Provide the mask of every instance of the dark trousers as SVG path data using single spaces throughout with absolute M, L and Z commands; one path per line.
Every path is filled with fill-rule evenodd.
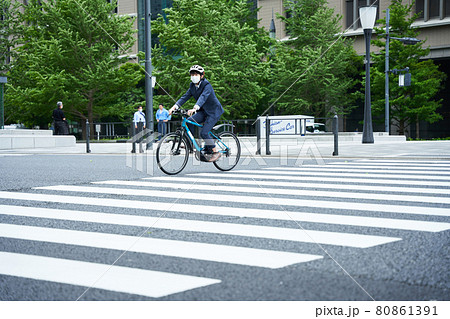
M 54 121 L 54 135 L 68 135 L 69 133 L 68 125 L 67 122 L 63 121 Z
M 214 141 L 209 134 L 212 129 L 219 119 L 220 118 L 215 118 L 207 115 L 204 111 L 200 110 L 197 113 L 187 119 L 200 124 L 204 123 L 202 129 L 201 127 L 200 135 L 205 142 L 205 153 L 210 153 L 215 146 Z M 193 134 L 195 125 L 187 123 L 189 129 Z
M 142 122 L 137 122 L 139 123 L 133 123 L 134 134 L 135 136 L 142 132 L 143 130 L 144 123 Z M 143 137 L 141 137 L 137 139 L 133 141 L 132 146 L 132 151 L 133 153 L 136 152 L 136 143 L 139 143 L 139 146 L 140 152 L 143 152 L 142 141 L 143 143 Z M 137 129 L 135 126 L 137 124 Z
M 158 123 L 158 131 L 161 135 L 161 137 L 165 135 L 166 133 L 167 135 L 167 122 L 163 122 L 161 119 Z

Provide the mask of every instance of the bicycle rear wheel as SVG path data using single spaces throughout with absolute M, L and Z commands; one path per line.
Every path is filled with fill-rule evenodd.
M 224 171 L 228 171 L 232 169 L 237 165 L 240 158 L 241 149 L 239 140 L 234 133 L 228 132 L 223 132 L 218 135 L 219 139 L 215 139 L 215 146 L 217 151 L 221 153 L 221 157 L 213 163 L 219 170 Z
M 156 158 L 158 166 L 163 172 L 169 175 L 173 175 L 177 174 L 183 170 L 187 163 L 189 155 L 189 149 L 186 141 L 180 134 L 176 133 L 169 133 L 162 138 L 158 145 L 156 153 Z

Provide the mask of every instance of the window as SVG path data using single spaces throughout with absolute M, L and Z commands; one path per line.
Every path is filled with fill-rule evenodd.
M 291 4 L 290 6 L 284 7 L 285 15 L 286 19 L 288 19 L 292 18 L 295 13 L 292 11 L 295 9 Z M 291 30 L 289 30 L 289 28 L 288 23 L 285 23 L 285 29 L 286 35 L 290 35 L 291 34 Z M 296 2 L 295 3 L 296 5 Z
M 346 3 L 346 28 L 348 28 L 352 26 L 354 20 L 353 19 L 353 0 L 347 0 Z
M 138 0 L 138 50 L 143 52 L 145 49 L 145 0 Z M 151 0 L 151 19 L 153 20 L 157 19 L 160 14 L 167 20 L 166 16 L 163 10 L 169 8 L 173 6 L 173 0 Z M 152 35 L 151 43 L 152 47 L 159 43 L 159 39 L 156 36 Z
M 423 19 L 424 17 L 424 0 L 416 0 L 415 5 L 416 9 L 416 13 L 419 14 L 419 19 Z
M 377 5 L 377 13 L 376 20 L 380 19 L 379 18 L 379 14 L 380 10 L 379 9 L 378 0 L 369 0 L 371 1 L 363 0 L 346 0 L 346 27 L 348 28 L 352 26 L 353 24 L 353 29 L 356 30 L 357 28 L 361 28 L 361 24 L 359 20 L 359 8 L 367 6 L 367 2 L 369 2 L 371 6 L 373 4 Z M 357 5 L 356 9 L 356 17 L 354 17 L 355 5 L 355 1 L 357 1 L 356 4 Z M 354 22 L 357 20 L 356 24 Z
M 439 14 L 440 2 L 442 0 L 428 0 L 429 4 L 429 18 L 437 18 L 441 15 Z
M 115 10 L 114 8 L 113 13 L 116 13 L 117 15 L 118 11 L 118 0 L 117 0 Z M 112 3 L 114 1 L 110 0 L 107 0 L 108 3 Z
M 427 20 L 435 18 L 443 19 L 446 17 L 450 17 L 450 0 L 416 0 L 416 13 L 419 14 L 419 19 L 424 19 L 424 21 L 429 21 Z

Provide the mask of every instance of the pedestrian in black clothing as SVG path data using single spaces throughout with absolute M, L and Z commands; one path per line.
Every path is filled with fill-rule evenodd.
M 64 113 L 62 110 L 63 106 L 63 104 L 60 100 L 58 103 L 57 101 L 57 108 L 53 111 L 53 115 L 52 115 L 54 122 L 54 135 L 67 135 L 69 134 L 68 127 Z

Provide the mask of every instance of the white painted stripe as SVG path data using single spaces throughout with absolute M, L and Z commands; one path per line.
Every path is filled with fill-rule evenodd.
M 326 164 L 326 166 L 330 165 L 341 166 L 363 167 L 386 168 L 409 169 L 418 169 L 445 170 L 450 170 L 450 164 L 436 164 L 416 163 L 418 164 L 412 163 L 380 163 L 374 162 L 376 163 L 366 162 L 354 161 L 352 162 L 331 162 Z
M 112 181 L 95 182 L 92 184 L 104 184 L 126 186 L 154 187 L 189 190 L 223 191 L 226 192 L 251 193 L 259 194 L 264 193 L 280 195 L 288 195 L 301 196 L 342 198 L 359 199 L 365 199 L 389 201 L 396 201 L 445 204 L 450 204 L 450 197 L 415 196 L 403 195 L 380 194 L 374 193 L 361 193 L 338 191 L 340 192 L 297 189 L 288 189 L 266 188 L 262 189 L 261 187 L 248 187 L 238 186 L 202 185 L 194 183 L 190 184 L 176 183 L 166 183 L 158 181 L 153 182 L 147 181 L 120 181 L 116 180 Z
M 359 173 L 363 173 L 365 174 L 369 172 L 378 174 L 382 173 L 393 174 L 406 174 L 411 178 L 415 178 L 421 174 L 428 174 L 427 177 L 431 173 L 435 175 L 444 176 L 444 177 L 450 175 L 450 172 L 441 170 L 437 171 L 424 170 L 418 171 L 390 169 L 381 169 L 361 171 L 361 169 L 349 168 L 342 167 L 334 168 L 328 165 L 316 166 L 302 166 L 300 167 L 288 167 L 284 166 L 276 167 L 267 167 L 263 169 L 268 170 L 273 170 L 295 172 L 336 172 Z M 446 178 L 450 180 L 450 176 Z
M 179 182 L 187 182 L 193 184 L 206 183 L 214 185 L 218 184 L 235 185 L 237 184 L 242 185 L 249 185 L 261 187 L 266 186 L 301 188 L 314 189 L 328 189 L 351 190 L 377 192 L 389 192 L 393 193 L 398 192 L 405 193 L 428 194 L 440 194 L 449 195 L 450 189 L 426 188 L 410 187 L 406 186 L 402 187 L 365 185 L 355 184 L 333 184 L 302 182 L 278 181 L 260 181 L 262 180 L 255 181 L 247 178 L 238 180 L 239 179 L 208 178 L 168 176 L 166 177 L 155 177 L 143 178 L 143 180 L 158 180 L 178 183 Z M 96 183 L 108 183 L 107 181 L 105 182 L 93 182 Z
M 450 229 L 450 223 L 440 222 L 434 222 L 418 220 L 398 219 L 344 215 L 326 214 L 295 212 L 290 211 L 286 213 L 278 211 L 231 207 L 179 204 L 177 204 L 166 211 L 175 211 L 192 214 L 196 214 L 222 216 L 229 216 L 276 220 L 281 220 L 342 225 L 404 230 L 413 231 L 417 231 L 438 232 Z M 67 210 L 59 210 L 43 208 L 27 207 L 18 206 L 0 205 L 0 214 L 41 218 L 47 218 L 58 219 L 59 214 L 64 214 L 62 219 L 67 219 L 70 215 L 73 221 L 77 221 L 76 216 L 71 216 L 75 211 Z M 142 221 L 143 216 L 125 215 L 127 220 L 126 225 L 147 227 L 151 226 L 150 222 Z M 160 210 L 164 211 L 165 207 L 159 208 L 158 203 L 146 202 L 148 206 L 152 206 L 152 210 Z M 122 224 L 120 220 L 114 223 L 109 218 L 101 223 Z M 77 215 L 80 218 L 86 218 L 84 211 Z M 115 218 L 116 214 L 112 215 L 107 215 Z M 83 221 L 93 221 L 87 220 L 83 219 Z
M 325 182 L 352 183 L 394 185 L 412 185 L 423 186 L 446 187 L 450 187 L 450 182 L 415 180 L 380 179 L 354 178 L 355 177 L 347 178 L 333 178 L 318 176 L 292 176 L 292 174 L 288 175 L 260 175 L 267 171 L 260 173 L 253 171 L 251 173 L 243 174 L 239 170 L 234 173 L 202 173 L 188 174 L 189 176 L 202 177 L 212 177 L 216 178 L 229 177 L 237 178 L 262 179 L 285 181 L 306 182 L 304 181 Z M 254 181 L 256 185 L 258 181 Z
M 322 256 L 249 248 L 192 242 L 171 240 L 143 237 L 139 238 L 131 236 L 59 229 L 27 226 L 6 224 L 0 224 L 0 237 L 20 239 L 55 243 L 128 251 L 133 252 L 194 259 L 217 262 L 227 263 L 275 269 L 298 263 L 306 262 L 322 258 Z
M 393 164 L 402 164 L 409 165 L 413 164 L 428 165 L 447 166 L 450 166 L 450 161 L 440 160 L 435 161 L 425 160 L 381 160 L 361 159 L 356 162 L 382 163 Z
M 384 212 L 446 216 L 450 216 L 450 208 L 442 208 L 405 205 L 391 205 L 382 203 L 378 204 L 362 203 L 335 201 L 327 201 L 273 197 L 267 193 L 265 197 L 255 196 L 221 195 L 213 197 L 215 202 L 224 202 L 261 204 L 281 206 L 287 206 L 310 207 L 335 209 L 356 210 Z M 39 187 L 36 189 L 50 190 L 104 194 L 109 194 L 135 196 L 144 196 L 153 197 L 189 199 L 198 200 L 203 198 L 205 194 L 189 192 L 162 191 L 152 190 L 132 189 L 97 187 L 71 186 L 69 185 L 56 185 L 58 186 Z M 38 197 L 40 194 L 32 194 Z M 264 189 L 261 189 L 262 194 Z
M 0 252 L 0 274 L 4 275 L 21 277 L 87 287 L 102 289 L 124 293 L 135 294 L 155 298 L 163 297 L 168 295 L 214 284 L 222 282 L 216 279 L 205 278 L 132 268 L 80 261 L 5 252 Z
M 428 173 L 432 170 L 432 173 L 438 173 L 440 171 L 447 173 L 450 171 L 450 166 L 449 168 L 443 167 L 406 166 L 391 166 L 393 165 L 385 166 L 374 165 L 367 163 L 368 164 L 362 163 L 333 163 L 335 164 L 317 165 L 303 165 L 300 167 L 306 168 L 310 168 L 308 167 L 315 168 L 344 168 L 349 167 L 355 169 L 355 171 L 359 171 L 367 169 L 388 169 L 384 171 L 390 172 L 394 172 L 391 170 L 396 170 L 400 172 L 410 171 L 413 173 L 418 173 L 415 171 L 425 170 L 424 172 Z M 378 170 L 374 170 L 374 172 L 379 172 Z
M 164 229 L 219 234 L 272 239 L 279 240 L 287 240 L 297 242 L 316 243 L 360 248 L 365 248 L 401 240 L 401 238 L 344 233 L 308 230 L 289 228 L 263 226 L 236 224 L 188 220 L 140 216 L 86 212 L 82 211 L 65 211 L 40 209 L 40 211 L 30 210 L 27 212 L 20 211 L 16 213 L 7 213 L 10 215 L 14 215 L 50 218 L 57 219 L 123 225 L 147 227 L 158 229 Z
M 248 170 L 240 170 L 236 172 L 241 173 L 266 174 L 279 175 L 288 174 L 292 176 L 314 175 L 315 176 L 333 176 L 337 178 L 344 177 L 349 178 L 358 177 L 362 177 L 367 178 L 366 182 L 370 183 L 372 179 L 380 178 L 405 179 L 432 180 L 439 180 L 450 181 L 450 177 L 446 176 L 415 175 L 397 174 L 383 174 L 361 173 L 351 173 L 327 172 L 323 172 L 323 169 L 319 170 L 300 170 L 296 171 L 282 170 L 266 170 L 262 171 Z

